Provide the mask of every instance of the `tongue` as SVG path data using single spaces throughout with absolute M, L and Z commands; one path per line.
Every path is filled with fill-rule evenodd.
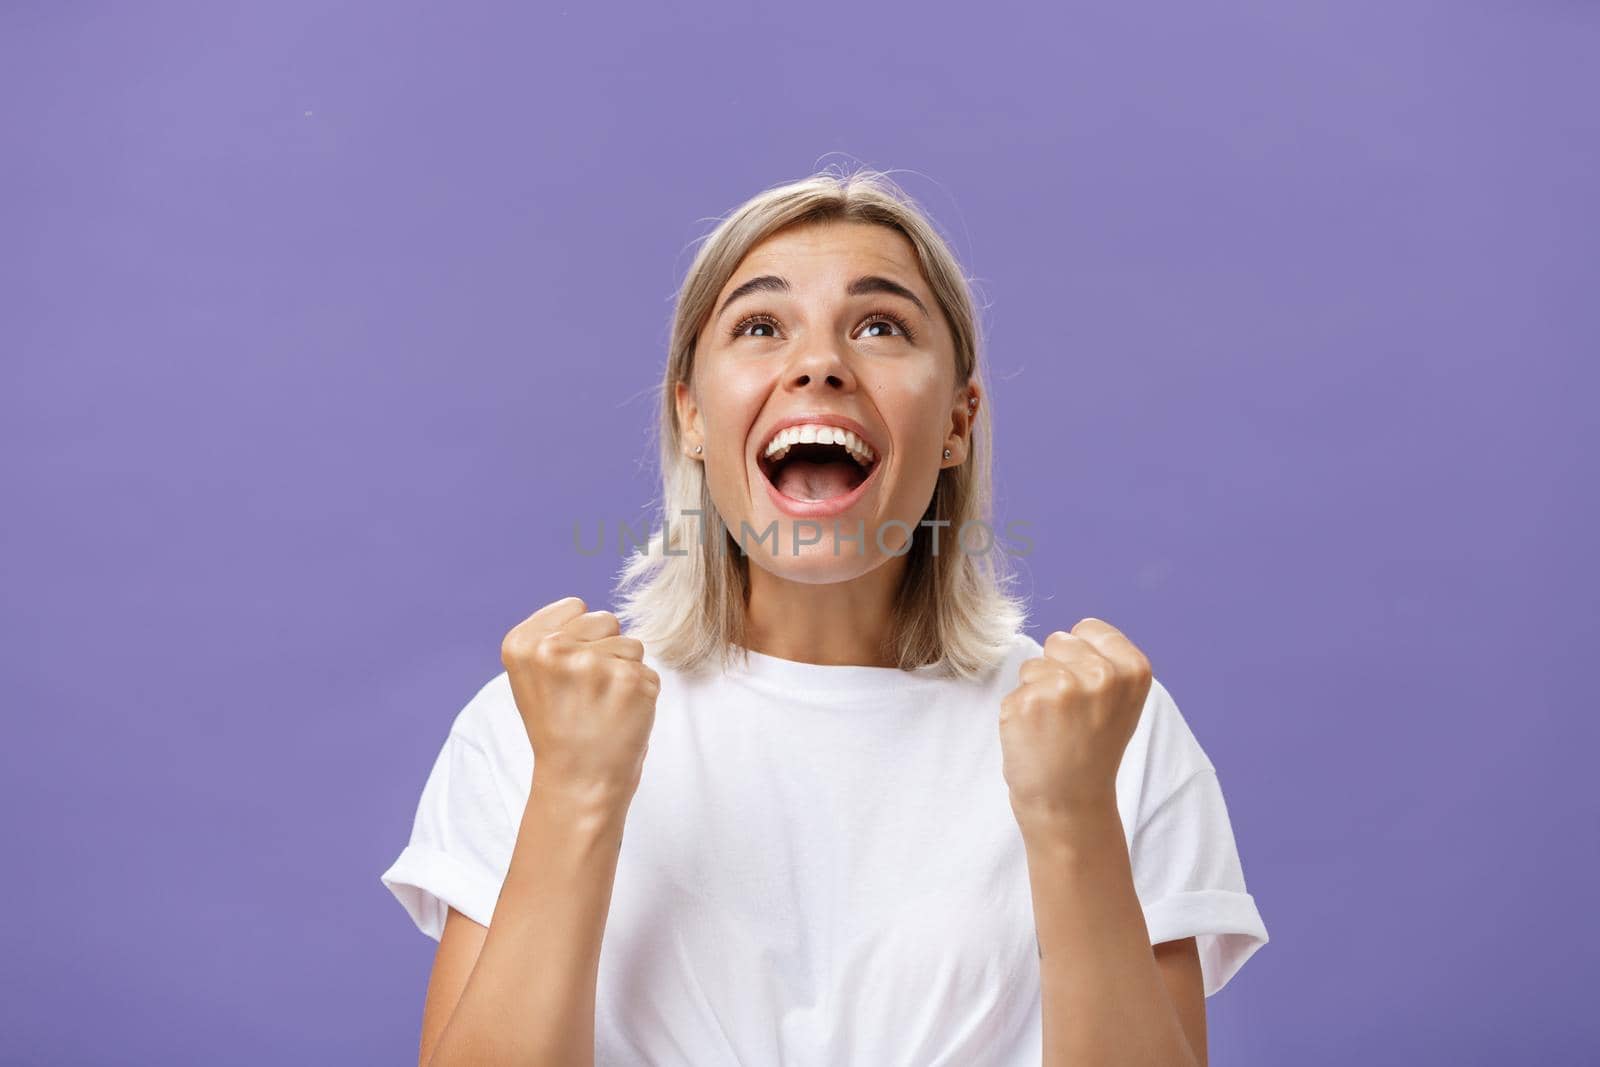
M 850 460 L 816 462 L 800 459 L 793 459 L 782 466 L 774 484 L 785 495 L 794 499 L 811 501 L 824 500 L 848 494 L 859 482 L 860 467 Z

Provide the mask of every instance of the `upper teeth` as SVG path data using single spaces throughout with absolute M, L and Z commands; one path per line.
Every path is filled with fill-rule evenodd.
M 873 450 L 853 432 L 837 427 L 820 424 L 802 424 L 788 427 L 780 431 L 773 437 L 764 450 L 764 457 L 768 459 L 779 459 L 796 443 L 840 445 L 847 449 L 857 462 L 863 465 L 873 462 L 875 456 Z

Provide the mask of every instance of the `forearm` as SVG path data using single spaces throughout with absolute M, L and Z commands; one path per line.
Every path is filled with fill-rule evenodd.
M 536 773 L 502 891 L 473 971 L 429 1061 L 430 1067 L 458 1064 L 581 1065 L 593 1063 L 595 1000 L 601 942 L 612 895 L 627 805 L 582 796 L 553 780 L 543 783 Z
M 1127 1065 L 1197 1065 L 1201 1062 L 1189 1043 L 1156 962 L 1136 891 L 1122 825 L 1113 802 L 1091 812 L 1040 816 L 1022 823 L 1040 951 L 1044 1062 L 1047 1067 L 1083 1064 Z

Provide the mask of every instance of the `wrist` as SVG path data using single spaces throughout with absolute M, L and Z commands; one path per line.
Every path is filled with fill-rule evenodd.
M 535 771 L 527 804 L 532 807 L 535 803 L 577 821 L 588 823 L 605 823 L 624 818 L 631 804 L 632 792 L 614 784 L 573 778 L 551 773 L 541 774 Z
M 1113 788 L 1104 791 L 1071 798 L 1047 801 L 1011 799 L 1013 811 L 1026 842 L 1034 840 L 1065 841 L 1091 840 L 1104 837 L 1113 829 L 1119 837 L 1122 832 L 1122 823 Z

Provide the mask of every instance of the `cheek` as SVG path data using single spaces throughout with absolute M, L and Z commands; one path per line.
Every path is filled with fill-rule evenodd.
M 771 390 L 770 373 L 748 368 L 732 369 L 718 365 L 707 369 L 700 392 L 700 403 L 710 450 L 721 456 L 742 457 L 747 436 Z
M 881 416 L 890 429 L 896 443 L 902 451 L 920 453 L 944 440 L 948 415 L 947 393 L 936 375 L 931 375 L 909 381 L 902 379 L 885 383 L 874 391 L 875 402 Z

